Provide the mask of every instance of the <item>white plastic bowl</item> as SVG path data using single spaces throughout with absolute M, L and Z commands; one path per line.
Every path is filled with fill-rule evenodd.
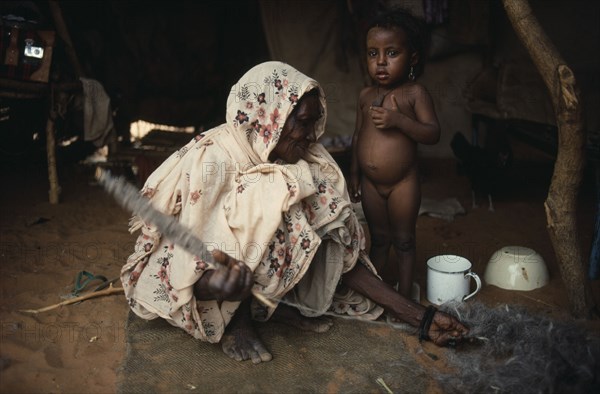
M 506 246 L 495 252 L 488 262 L 484 275 L 484 279 L 487 284 L 494 285 L 504 289 L 512 290 L 527 291 L 533 290 L 541 287 L 547 284 L 549 279 L 548 271 L 545 263 L 542 257 L 536 252 L 530 248 L 519 246 Z

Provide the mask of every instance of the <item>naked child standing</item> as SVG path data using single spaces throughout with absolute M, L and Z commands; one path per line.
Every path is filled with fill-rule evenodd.
M 368 224 L 371 240 L 370 258 L 385 282 L 394 286 L 398 283 L 398 291 L 408 298 L 411 294 L 415 261 L 416 224 L 421 198 L 417 161 L 417 144 L 436 144 L 440 137 L 440 128 L 430 94 L 416 79 L 422 72 L 425 58 L 426 34 L 420 21 L 403 10 L 394 10 L 379 17 L 370 25 L 366 40 L 367 67 L 374 84 L 363 89 L 359 96 L 354 136 L 349 190 L 353 202 L 361 201 Z M 398 260 L 387 266 L 391 247 L 393 247 Z

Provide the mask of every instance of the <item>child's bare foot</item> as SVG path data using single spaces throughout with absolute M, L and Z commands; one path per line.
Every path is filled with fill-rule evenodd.
M 290 325 L 305 331 L 310 331 L 320 333 L 328 331 L 333 326 L 333 322 L 330 318 L 323 316 L 311 318 L 301 315 L 298 310 L 287 305 L 279 304 L 272 316 L 270 320 Z

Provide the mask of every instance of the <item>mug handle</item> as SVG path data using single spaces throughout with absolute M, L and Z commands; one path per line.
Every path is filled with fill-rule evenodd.
M 476 284 L 476 288 L 474 292 L 463 297 L 463 301 L 464 301 L 472 297 L 480 291 L 481 287 L 481 281 L 479 277 L 476 273 L 472 272 L 465 273 L 465 277 L 471 277 L 475 280 Z

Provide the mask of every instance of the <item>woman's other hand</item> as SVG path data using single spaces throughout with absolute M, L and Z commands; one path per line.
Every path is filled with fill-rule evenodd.
M 460 343 L 468 333 L 469 329 L 457 319 L 450 315 L 443 312 L 437 311 L 434 316 L 428 334 L 432 342 L 439 346 L 454 345 Z

